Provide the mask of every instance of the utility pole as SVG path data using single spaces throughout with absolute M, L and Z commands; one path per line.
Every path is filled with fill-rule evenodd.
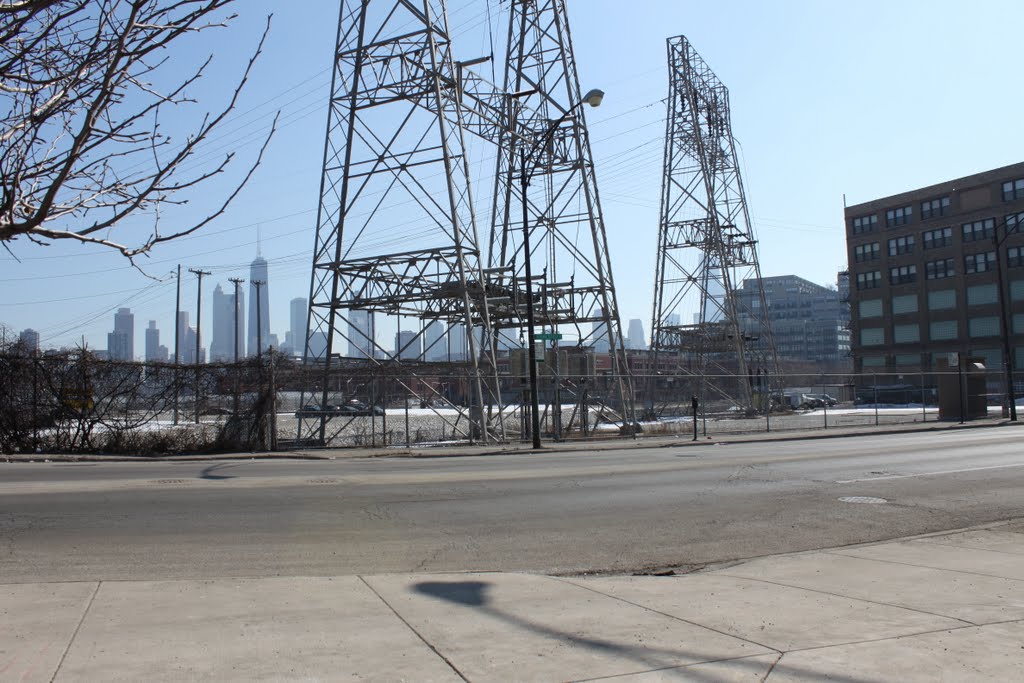
M 1002 261 L 1002 244 L 1010 234 L 1009 220 L 1004 220 L 1003 224 L 1004 230 L 1003 238 L 999 240 L 997 227 L 993 229 L 993 241 L 997 273 L 997 288 L 1000 311 L 1000 324 L 1002 348 L 1004 380 L 1006 385 L 1006 400 L 1008 404 L 1008 415 L 1011 422 L 1017 422 L 1016 398 L 1014 383 L 1014 359 L 1010 339 L 1012 333 L 1008 308 L 1009 295 L 1004 284 Z
M 262 353 L 262 327 L 261 304 L 261 287 L 267 283 L 262 280 L 252 280 L 251 283 L 256 289 L 257 339 L 257 357 L 261 363 Z
M 200 386 L 200 359 L 201 337 L 201 302 L 202 280 L 203 276 L 211 274 L 209 271 L 204 271 L 200 269 L 189 269 L 189 271 L 197 276 L 197 304 L 196 327 L 195 364 L 195 377 L 194 390 L 195 412 L 195 422 L 197 425 L 200 421 L 200 402 L 199 398 Z
M 234 402 L 234 414 L 237 416 L 239 409 L 240 393 L 239 370 L 238 365 L 240 352 L 239 313 L 240 286 L 244 281 L 244 279 L 238 278 L 229 278 L 229 281 L 234 284 L 234 349 L 235 379 Z
M 179 415 L 180 373 L 180 310 L 181 288 L 181 265 L 178 263 L 177 273 L 176 313 L 174 321 L 175 331 L 174 364 L 175 368 L 174 379 L 174 396 L 173 423 L 177 426 Z

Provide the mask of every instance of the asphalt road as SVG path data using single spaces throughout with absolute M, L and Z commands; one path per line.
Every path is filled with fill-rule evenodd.
M 0 582 L 196 578 L 234 576 L 305 576 L 419 571 L 518 570 L 551 573 L 619 572 L 693 566 L 767 554 L 879 540 L 1024 516 L 1024 455 L 1021 426 L 816 440 L 474 457 L 369 460 L 98 463 L 16 463 L 0 465 Z M 843 502 L 842 497 L 881 497 L 886 503 Z

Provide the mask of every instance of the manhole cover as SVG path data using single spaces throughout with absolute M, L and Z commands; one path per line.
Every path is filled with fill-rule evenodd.
M 155 480 L 151 483 L 159 485 L 170 485 L 185 484 L 187 480 L 183 479 L 162 479 L 158 480 Z
M 884 504 L 888 502 L 886 499 L 877 497 L 861 496 L 850 496 L 846 497 L 841 497 L 837 500 L 843 502 L 861 504 Z

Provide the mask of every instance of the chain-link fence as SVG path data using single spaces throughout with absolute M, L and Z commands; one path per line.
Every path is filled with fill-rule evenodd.
M 103 360 L 86 350 L 42 354 L 0 354 L 0 450 L 6 453 L 29 452 L 153 454 L 266 449 L 271 448 L 273 401 L 269 366 L 255 361 L 230 365 L 177 366 L 164 363 L 140 363 Z
M 236 364 L 182 365 L 101 360 L 86 350 L 43 354 L 0 353 L 0 448 L 5 452 L 123 453 L 134 455 L 295 449 L 325 447 L 423 447 L 444 444 L 529 441 L 531 420 L 528 380 L 522 375 L 497 372 L 479 382 L 470 364 L 426 365 L 340 365 L 327 370 L 272 354 Z M 758 376 L 632 375 L 627 383 L 632 389 L 633 405 L 622 405 L 616 378 L 596 371 L 578 375 L 540 374 L 538 388 L 541 438 L 563 440 L 693 434 L 695 398 L 698 436 L 805 430 L 994 418 L 1010 413 L 1004 373 L 966 364 L 959 368 L 930 372 Z M 1024 377 L 1016 377 L 1014 395 L 1024 394 Z

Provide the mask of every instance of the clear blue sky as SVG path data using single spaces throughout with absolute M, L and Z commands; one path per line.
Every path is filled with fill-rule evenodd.
M 665 37 L 685 34 L 730 90 L 734 133 L 741 146 L 746 185 L 764 275 L 794 274 L 829 285 L 846 260 L 842 215 L 844 195 L 853 204 L 1023 160 L 1019 31 L 1024 22 L 1024 3 L 1008 1 L 729 2 L 570 0 L 568 4 L 582 88 L 600 87 L 608 93 L 601 109 L 587 111 L 624 327 L 634 317 L 649 325 L 658 216 L 666 74 Z M 275 13 L 270 40 L 237 113 L 210 146 L 210 158 L 235 149 L 243 162 L 252 157 L 274 111 L 281 110 L 282 124 L 263 166 L 232 210 L 196 236 L 158 248 L 142 265 L 153 276 L 164 276 L 178 264 L 214 271 L 204 282 L 204 345 L 209 343 L 209 292 L 232 276 L 246 277 L 256 250 L 257 223 L 262 226 L 263 254 L 270 262 L 271 328 L 284 340 L 290 298 L 307 296 L 332 50 L 338 10 L 338 0 L 243 0 L 235 9 L 243 16 L 204 49 L 215 49 L 215 68 L 196 91 L 202 112 L 223 102 L 225 85 L 254 45 L 266 13 Z M 174 282 L 152 282 L 115 254 L 69 244 L 42 248 L 23 241 L 10 245 L 21 262 L 2 254 L 0 322 L 16 332 L 28 326 L 41 331 L 43 347 L 75 344 L 84 336 L 92 347 L 103 349 L 118 305 L 132 307 L 136 317 L 136 354 L 142 356 L 145 321 L 156 319 L 166 345 L 173 344 Z M 486 5 L 483 0 L 449 0 L 460 59 L 487 53 Z M 162 216 L 170 224 L 213 206 L 216 183 L 193 195 L 189 206 Z M 195 314 L 195 279 L 184 278 L 183 307 Z

